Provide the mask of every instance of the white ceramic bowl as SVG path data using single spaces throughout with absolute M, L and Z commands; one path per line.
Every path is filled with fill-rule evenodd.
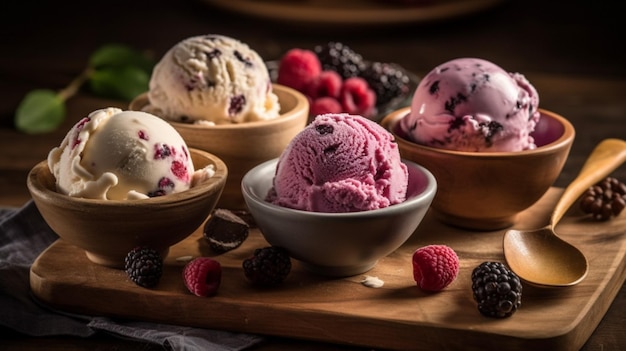
M 300 261 L 308 270 L 321 275 L 339 277 L 364 273 L 374 267 L 379 259 L 391 253 L 401 246 L 413 233 L 421 222 L 435 196 L 437 185 L 434 176 L 426 169 L 410 161 L 404 161 L 409 171 L 408 199 L 403 203 L 376 210 L 346 213 L 325 213 L 301 211 L 275 205 L 265 201 L 265 196 L 271 187 L 278 158 L 262 163 L 245 174 L 242 181 L 242 193 L 249 209 L 264 237 L 272 245 L 286 248 L 292 257 Z

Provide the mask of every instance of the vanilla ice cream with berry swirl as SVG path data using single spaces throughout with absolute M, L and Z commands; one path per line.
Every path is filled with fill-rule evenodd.
M 187 38 L 174 45 L 155 66 L 150 80 L 148 96 L 149 104 L 144 110 L 173 122 L 208 124 L 212 125 L 240 123 L 276 119 L 279 115 L 280 108 L 277 96 L 273 93 L 271 80 L 265 63 L 257 52 L 241 41 L 222 35 L 201 35 Z
M 142 199 L 170 194 L 187 190 L 198 181 L 214 175 L 214 171 L 211 167 L 195 171 L 187 145 L 178 132 L 164 120 L 149 113 L 136 111 L 123 111 L 117 108 L 106 108 L 94 111 L 76 123 L 66 135 L 61 144 L 50 151 L 47 160 L 49 169 L 56 179 L 56 187 L 58 192 L 75 197 L 110 200 L 127 200 Z

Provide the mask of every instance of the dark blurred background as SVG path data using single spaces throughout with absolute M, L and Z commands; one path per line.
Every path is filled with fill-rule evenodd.
M 620 2 L 599 1 L 571 2 L 542 0 L 502 0 L 498 5 L 471 15 L 425 22 L 381 26 L 327 25 L 306 24 L 257 18 L 226 11 L 209 4 L 207 0 L 155 1 L 85 1 L 77 2 L 41 1 L 4 1 L 0 3 L 0 88 L 3 93 L 0 108 L 0 133 L 11 127 L 16 107 L 26 93 L 35 88 L 62 89 L 83 70 L 91 53 L 103 44 L 120 43 L 151 52 L 157 59 L 183 38 L 210 33 L 229 35 L 247 43 L 267 60 L 278 60 L 290 47 L 310 48 L 329 41 L 342 41 L 369 60 L 395 62 L 421 77 L 437 65 L 453 58 L 473 56 L 491 60 L 509 71 L 523 73 L 540 93 L 540 106 L 574 119 L 577 136 L 565 168 L 555 185 L 565 187 L 575 176 L 595 144 L 606 136 L 626 139 L 626 92 L 623 88 L 626 77 L 626 57 L 623 34 L 626 24 Z M 596 332 L 597 338 L 590 341 L 587 350 L 603 350 L 615 343 L 622 343 L 625 291 L 623 287 L 617 301 L 607 315 L 611 323 Z M 11 177 L 5 189 L 16 189 L 13 198 L 26 194 L 24 180 L 33 160 L 20 161 L 9 154 L 7 164 L 15 164 L 15 169 L 5 170 Z M 69 120 L 76 120 L 95 107 L 110 102 L 92 97 L 84 93 L 80 104 L 71 106 Z M 49 147 L 39 146 L 37 160 L 46 155 Z M 615 174 L 626 182 L 626 164 Z M 463 0 L 428 0 L 434 3 Z M 365 4 L 384 0 L 362 0 Z M 22 138 L 7 132 L 13 138 Z
M 341 41 L 367 55 L 370 60 L 394 61 L 418 74 L 454 57 L 475 56 L 491 60 L 511 71 L 542 73 L 549 68 L 551 74 L 579 74 L 600 75 L 623 80 L 626 76 L 623 31 L 624 19 L 615 2 L 585 2 L 581 5 L 541 0 L 505 1 L 487 10 L 472 15 L 433 22 L 378 27 L 297 25 L 293 23 L 254 18 L 222 10 L 202 0 L 169 1 L 159 0 L 147 2 L 113 0 L 69 4 L 57 2 L 3 2 L 0 17 L 1 38 L 0 76 L 4 85 L 9 80 L 15 87 L 15 96 L 3 97 L 17 101 L 26 88 L 31 75 L 15 77 L 13 68 L 28 66 L 33 57 L 49 57 L 50 67 L 32 66 L 30 71 L 33 77 L 47 75 L 51 85 L 62 86 L 86 60 L 89 54 L 102 43 L 119 42 L 152 51 L 159 57 L 175 43 L 189 36 L 208 33 L 218 33 L 232 36 L 249 43 L 267 60 L 276 59 L 290 47 L 310 47 L 329 40 Z M 3 117 L 10 111 L 0 111 Z M 551 22 L 550 29 L 544 27 Z
M 273 20 L 266 17 L 254 17 L 214 6 L 209 0 L 155 1 L 147 2 L 112 0 L 73 4 L 48 1 L 39 2 L 2 2 L 0 12 L 0 86 L 5 93 L 0 108 L 0 128 L 11 128 L 16 107 L 26 93 L 35 88 L 62 89 L 83 70 L 91 53 L 103 44 L 120 43 L 151 52 L 158 59 L 178 41 L 191 36 L 212 33 L 228 35 L 246 42 L 266 60 L 277 60 L 289 49 L 295 47 L 312 49 L 316 45 L 331 41 L 342 41 L 371 61 L 396 62 L 420 77 L 437 65 L 453 58 L 468 56 L 480 57 L 493 61 L 509 71 L 521 72 L 535 85 L 540 95 L 540 107 L 569 116 L 578 115 L 575 125 L 578 134 L 568 166 L 556 184 L 563 185 L 573 178 L 593 145 L 604 137 L 626 138 L 626 93 L 605 87 L 622 83 L 626 77 L 624 41 L 622 34 L 626 26 L 618 2 L 596 1 L 579 4 L 538 0 L 517 1 L 503 0 L 484 10 L 458 17 L 376 26 L 345 24 L 322 25 L 312 22 Z M 383 0 L 362 0 L 364 5 L 370 6 Z M 433 3 L 458 2 L 464 0 L 428 0 Z M 600 85 L 606 92 L 594 91 Z M 295 0 L 291 3 L 306 2 L 312 0 Z M 74 120 L 82 116 L 67 116 Z M 276 4 L 277 0 L 264 0 Z

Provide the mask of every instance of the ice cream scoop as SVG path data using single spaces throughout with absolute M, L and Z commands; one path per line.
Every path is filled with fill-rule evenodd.
M 174 128 L 162 119 L 146 112 L 132 111 L 123 111 L 117 108 L 106 108 L 94 111 L 73 126 L 58 147 L 53 148 L 48 155 L 48 167 L 55 178 L 58 191 L 71 196 L 96 199 L 120 200 L 145 198 L 164 195 L 189 189 L 194 179 L 195 170 L 186 143 Z
M 148 96 L 152 113 L 166 119 L 179 122 L 218 124 L 224 124 L 268 120 L 278 118 L 280 108 L 277 96 L 272 91 L 272 85 L 266 65 L 258 53 L 241 41 L 222 35 L 202 35 L 184 39 L 172 47 L 155 66 L 150 80 Z
M 378 124 L 361 116 L 345 114 L 326 114 L 318 116 L 292 140 L 279 159 L 272 187 L 266 199 L 274 204 L 295 209 L 318 212 L 354 212 L 384 208 L 404 201 L 406 197 L 408 178 L 407 167 L 401 160 L 399 152 L 392 135 Z
M 528 150 L 536 148 L 535 142 L 531 134 L 540 118 L 540 114 L 538 110 L 539 98 L 537 91 L 522 74 L 508 72 L 491 62 L 477 58 L 459 58 L 441 64 L 428 73 L 419 84 L 414 94 L 410 112 L 401 122 L 401 128 L 412 141 L 426 146 L 461 151 L 495 152 Z

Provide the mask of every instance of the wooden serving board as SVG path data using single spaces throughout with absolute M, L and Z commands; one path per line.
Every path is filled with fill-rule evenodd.
M 581 248 L 589 260 L 590 270 L 584 281 L 574 287 L 546 289 L 524 284 L 521 308 L 511 318 L 495 319 L 481 316 L 472 297 L 470 273 L 474 267 L 486 260 L 504 261 L 502 250 L 503 230 L 490 232 L 470 232 L 443 225 L 428 214 L 414 234 L 400 249 L 378 262 L 377 266 L 365 274 L 341 279 L 324 278 L 307 272 L 294 260 L 291 273 L 283 285 L 270 289 L 257 288 L 248 283 L 241 268 L 241 262 L 257 248 L 268 245 L 255 228 L 241 247 L 221 255 L 213 255 L 199 230 L 172 248 L 165 262 L 164 275 L 155 289 L 140 288 L 129 280 L 124 271 L 99 266 L 88 261 L 83 251 L 61 240 L 51 245 L 33 264 L 30 277 L 32 291 L 42 301 L 61 310 L 79 313 L 287 337 L 387 349 L 453 349 L 476 350 L 524 350 L 533 349 L 568 350 L 579 349 L 593 332 L 624 282 L 626 274 L 626 214 L 607 222 L 594 222 L 574 207 L 556 228 L 560 236 Z M 460 259 L 460 274 L 452 284 L 439 293 L 425 293 L 416 286 L 412 277 L 411 257 L 414 250 L 427 244 L 446 244 L 455 249 Z M 185 288 L 181 276 L 184 263 L 175 259 L 186 255 L 197 256 L 212 256 L 223 265 L 222 283 L 217 295 L 209 298 L 197 297 Z M 545 225 L 562 189 L 552 188 L 542 199 L 518 218 L 515 228 L 528 229 Z M 366 275 L 377 277 L 385 282 L 382 288 L 368 288 L 360 283 Z

